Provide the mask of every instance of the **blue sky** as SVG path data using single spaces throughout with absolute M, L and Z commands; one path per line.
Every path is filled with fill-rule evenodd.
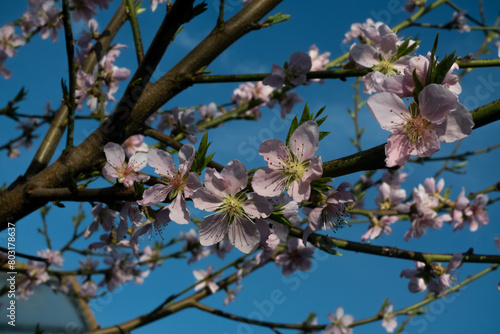
M 299 272 L 286 277 L 272 264 L 246 278 L 234 304 L 223 306 L 224 293 L 207 298 L 204 303 L 231 313 L 252 317 L 261 314 L 264 320 L 294 323 L 304 321 L 309 312 L 317 312 L 319 323 L 327 323 L 326 315 L 340 305 L 357 320 L 375 315 L 386 297 L 399 309 L 423 299 L 423 294 L 410 294 L 407 289 L 408 280 L 399 278 L 400 271 L 414 266 L 412 261 L 388 259 L 344 251 L 342 257 L 327 256 L 317 250 L 315 264 L 310 272 Z M 343 2 L 318 0 L 309 2 L 286 1 L 273 11 L 291 14 L 289 21 L 250 34 L 237 42 L 207 68 L 217 74 L 261 73 L 270 71 L 272 63 L 282 65 L 294 51 L 307 51 L 312 43 L 336 57 L 348 50 L 341 42 L 352 22 L 364 22 L 368 16 L 394 26 L 409 15 L 400 10 L 405 1 L 372 2 L 367 0 Z M 41 114 L 48 100 L 55 109 L 61 100 L 60 79 L 68 77 L 64 43 L 54 43 L 36 37 L 4 64 L 14 73 L 10 80 L 0 79 L 0 106 L 4 105 L 24 86 L 28 92 L 27 100 L 19 104 L 19 112 Z M 470 285 L 458 293 L 431 305 L 427 315 L 415 318 L 405 329 L 405 333 L 468 332 L 493 333 L 499 326 L 500 294 L 495 288 L 500 278 L 498 271 Z M 187 266 L 183 260 L 168 261 L 150 275 L 142 286 L 129 284 L 93 304 L 97 321 L 104 327 L 119 323 L 150 311 L 168 296 L 195 282 L 191 270 L 204 268 L 211 263 L 217 268 L 228 262 L 210 258 Z M 323 85 L 315 84 L 295 89 L 304 101 L 296 106 L 293 113 L 300 113 L 306 101 L 313 111 L 325 106 L 328 119 L 321 128 L 332 132 L 321 144 L 319 152 L 325 161 L 356 153 L 349 139 L 355 134 L 346 108 L 352 108 L 353 79 L 345 81 L 329 80 Z M 253 142 L 271 138 L 285 139 L 291 117 L 281 121 L 278 109 L 263 108 L 263 118 L 257 122 L 232 121 L 209 133 L 216 162 L 225 163 L 238 158 L 250 169 L 265 165 Z M 372 244 L 393 246 L 418 251 L 451 253 L 464 252 L 473 247 L 475 253 L 500 254 L 493 242 L 493 237 L 500 237 L 500 226 L 495 219 L 500 212 L 497 203 L 489 208 L 490 224 L 473 233 L 466 230 L 452 232 L 450 225 L 404 243 L 403 236 L 409 226 L 409 222 L 398 222 L 393 227 L 393 234 L 376 240 Z M 265 333 L 271 330 L 236 323 L 194 310 L 185 311 L 137 330 L 133 333 L 152 333 L 169 328 L 172 332 Z M 447 186 L 451 186 L 451 199 L 456 199 L 463 186 L 469 192 L 479 191 L 499 181 L 498 151 L 470 158 L 465 175 L 443 174 Z M 155 73 L 156 80 L 207 35 L 216 22 L 218 1 L 209 0 L 207 11 L 187 26 L 176 38 Z M 470 108 L 490 102 L 500 97 L 499 68 L 486 68 L 474 71 L 465 77 L 460 101 Z M 175 106 L 185 107 L 213 102 L 220 104 L 229 102 L 237 83 L 222 84 L 194 86 L 165 104 L 165 110 Z M 461 34 L 455 31 L 440 30 L 440 41 L 437 54 L 441 58 L 455 50 L 459 57 L 477 50 L 483 35 L 479 32 Z M 18 223 L 18 251 L 33 253 L 46 247 L 43 237 L 35 231 L 42 224 L 37 212 Z M 77 205 L 68 203 L 67 209 L 52 208 L 48 218 L 54 249 L 66 243 L 72 230 L 71 217 Z M 35 151 L 22 150 L 20 159 L 10 160 L 0 151 L 0 184 L 9 184 L 25 170 Z M 365 106 L 360 113 L 360 125 L 366 128 L 362 141 L 362 148 L 367 149 L 385 142 L 388 134 L 373 119 Z M 461 144 L 459 153 L 497 144 L 498 139 L 498 124 L 492 124 L 477 130 Z M 146 12 L 139 16 L 144 45 L 150 44 L 166 7 L 162 5 L 152 14 L 146 1 Z M 425 166 L 409 164 L 405 169 L 410 175 L 404 186 L 408 193 L 441 167 L 441 163 L 432 163 Z M 136 61 L 130 29 L 127 24 L 114 41 L 129 45 L 117 60 L 117 66 L 135 69 Z M 25 1 L 3 1 L 0 16 L 0 26 L 19 17 L 28 8 Z M 437 30 L 409 28 L 403 31 L 401 35 L 422 39 L 418 54 L 426 54 L 431 48 Z M 444 6 L 440 10 L 423 18 L 422 23 L 445 23 L 452 19 L 453 10 Z M 335 233 L 336 237 L 358 241 L 366 229 L 366 224 L 358 224 Z M 85 121 L 76 125 L 75 140 L 80 143 L 96 126 L 95 122 Z M 20 132 L 11 120 L 1 119 L 2 143 Z M 488 266 L 479 264 L 465 264 L 457 275 L 460 281 Z M 487 23 L 492 24 L 500 7 L 493 1 L 484 1 Z M 355 328 L 354 333 L 385 333 L 378 322 Z M 115 0 L 109 9 L 97 17 L 101 30 L 120 1 Z M 179 226 L 172 223 L 167 227 L 165 239 L 195 226 Z M 470 15 L 479 18 L 476 2 L 456 1 L 457 5 L 469 10 Z M 241 9 L 240 0 L 226 1 L 226 15 L 230 16 Z M 283 296 L 268 309 L 261 308 L 269 303 L 274 291 L 281 291 Z M 65 269 L 75 268 L 78 258 L 70 254 L 66 259 Z M 337 178 L 334 186 L 344 181 L 355 182 L 360 174 Z M 443 144 L 439 156 L 449 155 L 455 144 Z M 366 208 L 374 208 L 374 191 L 367 197 Z M 496 58 L 497 50 L 490 47 L 493 53 L 482 58 Z M 229 259 L 242 255 L 234 249 Z M 84 204 L 87 216 L 91 216 L 89 204 Z M 75 32 L 82 27 L 82 23 L 74 25 Z M 37 132 L 42 138 L 46 127 Z M 83 224 L 91 224 L 88 217 Z M 86 243 L 76 244 L 84 248 Z

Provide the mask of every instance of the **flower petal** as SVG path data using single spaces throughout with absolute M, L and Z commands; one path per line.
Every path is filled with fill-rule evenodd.
M 169 216 L 171 220 L 178 224 L 188 224 L 190 220 L 190 216 L 189 211 L 187 207 L 186 201 L 181 192 L 177 195 L 169 206 L 170 212 Z
M 179 162 L 179 171 L 181 176 L 182 176 L 186 175 L 189 171 L 193 162 L 195 155 L 195 149 L 192 145 L 188 144 L 184 144 L 186 145 L 183 145 L 179 152 L 178 156 Z
M 259 243 L 260 237 L 259 231 L 254 223 L 250 220 L 246 218 L 236 217 L 230 226 L 228 235 L 231 243 L 232 244 L 241 251 L 245 253 L 250 253 L 255 247 Z
M 221 206 L 222 202 L 222 198 L 215 195 L 206 188 L 200 188 L 195 191 L 191 197 L 196 208 L 207 211 L 214 211 Z
M 252 187 L 255 192 L 260 195 L 270 197 L 276 196 L 280 194 L 284 191 L 285 187 L 285 182 L 286 176 L 280 172 L 267 167 L 265 167 L 256 171 L 253 178 L 252 183 Z
M 244 165 L 238 160 L 232 160 L 225 166 L 221 172 L 221 176 L 223 177 L 226 184 L 226 188 L 229 194 L 233 196 L 246 187 L 248 182 L 248 176 L 247 171 Z
M 269 216 L 273 212 L 274 208 L 268 200 L 257 194 L 253 193 L 249 195 L 247 200 L 242 205 L 244 210 L 250 217 L 255 218 L 265 218 Z
M 317 123 L 313 121 L 307 121 L 299 126 L 293 133 L 290 138 L 289 144 L 290 150 L 301 162 L 313 157 L 317 150 L 319 145 L 319 129 Z
M 104 154 L 105 152 L 107 162 L 112 166 L 116 168 L 121 170 L 123 164 L 125 160 L 125 154 L 122 147 L 119 145 L 115 143 L 109 142 L 111 143 L 107 143 L 104 147 Z
M 223 239 L 227 232 L 229 228 L 228 220 L 223 215 L 219 214 L 214 214 L 205 218 L 200 227 L 199 232 L 199 237 L 201 245 L 206 246 L 213 245 L 219 243 Z
M 148 163 L 150 166 L 155 168 L 155 173 L 170 178 L 175 174 L 176 170 L 175 165 L 171 156 L 168 152 L 158 149 L 154 148 L 148 151 Z
M 382 129 L 389 131 L 393 133 L 398 130 L 401 129 L 410 117 L 408 110 L 402 99 L 393 93 L 381 92 L 370 97 L 367 101 L 367 105 L 375 119 L 379 122 Z

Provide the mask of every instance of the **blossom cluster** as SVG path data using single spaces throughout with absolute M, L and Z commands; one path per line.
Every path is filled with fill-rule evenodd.
M 409 56 L 417 48 L 418 43 L 410 39 L 403 41 L 385 23 L 369 21 L 363 24 L 353 25 L 345 40 L 349 41 L 356 37 L 360 38 L 362 44 L 352 44 L 349 55 L 356 67 L 373 69 L 363 77 L 364 92 L 368 94 L 378 93 L 369 98 L 367 102 L 368 108 L 384 130 L 391 132 L 385 147 L 387 168 L 402 165 L 413 155 L 424 157 L 430 156 L 440 149 L 440 142 L 453 142 L 469 136 L 474 125 L 470 111 L 459 102 L 458 95 L 462 91 L 457 76 L 451 73 L 459 67 L 456 63 L 451 63 L 443 74 L 443 67 L 438 67 L 433 51 L 425 56 Z M 407 107 L 401 98 L 413 97 L 414 101 Z M 448 63 L 451 58 L 447 57 L 444 62 Z M 436 77 L 443 77 L 439 81 Z

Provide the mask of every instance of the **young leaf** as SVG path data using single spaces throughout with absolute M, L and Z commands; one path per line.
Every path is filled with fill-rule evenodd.
M 432 83 L 441 84 L 442 84 L 448 72 L 455 62 L 456 58 L 455 55 L 455 51 L 450 54 L 450 55 L 446 57 L 438 64 L 437 65 L 435 69 L 434 82 Z
M 290 138 L 293 133 L 297 128 L 299 124 L 297 118 L 297 116 L 295 116 L 294 119 L 293 119 L 288 132 L 286 140 L 286 145 L 290 144 L 289 143 Z
M 312 120 L 312 115 L 310 113 L 309 107 L 307 103 L 306 103 L 300 120 L 299 125 L 304 123 L 310 120 Z
M 320 141 L 325 138 L 329 133 L 330 135 L 330 132 L 321 131 L 319 134 L 319 141 Z
M 281 13 L 277 13 L 276 15 L 270 16 L 263 22 L 263 25 L 267 26 L 271 26 L 271 25 L 286 21 L 287 20 L 292 16 L 290 15 Z

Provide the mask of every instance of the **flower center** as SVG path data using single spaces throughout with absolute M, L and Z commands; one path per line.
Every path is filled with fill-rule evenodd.
M 379 61 L 379 64 L 374 66 L 373 69 L 382 73 L 387 76 L 393 75 L 397 74 L 397 71 L 393 68 L 393 64 L 388 60 L 384 60 L 386 59 Z
M 283 164 L 280 169 L 281 172 L 286 175 L 286 186 L 289 187 L 291 183 L 298 179 L 302 178 L 309 164 L 309 160 L 303 161 L 301 162 L 288 148 L 289 157 L 285 160 L 283 160 Z
M 220 212 L 228 216 L 229 223 L 233 223 L 234 217 L 245 217 L 249 218 L 245 212 L 243 208 L 243 204 L 246 199 L 246 194 L 243 192 L 233 196 L 228 196 L 224 198 L 222 205 L 215 212 Z
M 419 142 L 423 139 L 425 132 L 427 128 L 430 124 L 431 123 L 419 115 L 415 118 L 412 117 L 404 127 L 404 131 L 407 133 L 407 137 L 411 142 L 416 143 L 414 142 Z

